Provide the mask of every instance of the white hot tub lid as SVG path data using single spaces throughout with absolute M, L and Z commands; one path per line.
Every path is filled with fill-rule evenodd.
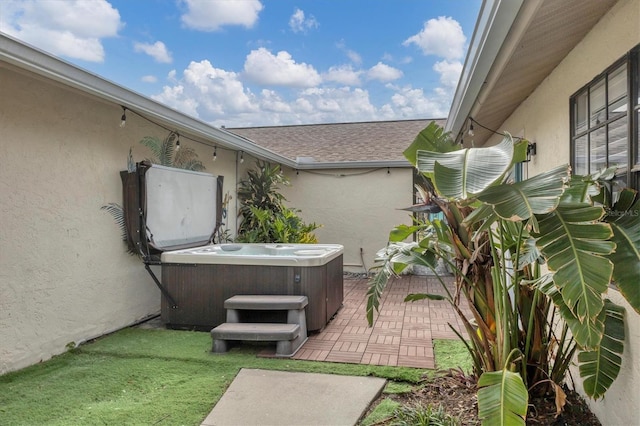
M 145 171 L 145 204 L 144 209 L 147 239 L 152 246 L 161 251 L 174 249 L 180 247 L 193 247 L 209 243 L 216 229 L 218 222 L 218 177 L 210 174 L 168 167 L 153 164 Z

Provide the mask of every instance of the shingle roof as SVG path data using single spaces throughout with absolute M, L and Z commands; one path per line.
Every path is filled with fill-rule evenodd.
M 405 160 L 402 153 L 413 141 L 418 134 L 422 130 L 432 121 L 436 121 L 440 126 L 444 126 L 445 119 L 422 119 L 420 120 L 410 120 L 323 124 L 238 128 L 225 128 L 229 132 L 242 136 L 267 149 L 293 160 L 300 157 L 312 157 L 315 162 L 390 161 Z

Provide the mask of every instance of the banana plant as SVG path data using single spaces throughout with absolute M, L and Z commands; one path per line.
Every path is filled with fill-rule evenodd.
M 515 141 L 506 133 L 502 142 L 493 147 L 461 149 L 441 143 L 447 136 L 432 123 L 405 152 L 405 156 L 429 182 L 425 199 L 443 211 L 446 222 L 435 220 L 395 229 L 391 232 L 389 248 L 380 252 L 377 264 L 379 271 L 370 282 L 367 317 L 371 321 L 386 281 L 412 264 L 423 264 L 434 268 L 438 258 L 448 263 L 455 274 L 456 294 L 446 296 L 463 320 L 468 336 L 467 345 L 481 383 L 508 383 L 518 379 L 530 393 L 562 392 L 560 386 L 576 353 L 585 391 L 593 398 L 602 397 L 620 371 L 624 338 L 624 310 L 606 299 L 607 290 L 613 282 L 636 312 L 640 313 L 640 206 L 637 190 L 622 190 L 614 206 L 600 203 L 613 198 L 607 192 L 607 182 L 613 175 L 610 170 L 590 176 L 571 176 L 569 165 L 563 165 L 520 182 L 511 182 L 510 171 L 515 163 L 525 160 L 527 141 Z M 521 406 L 482 411 L 486 424 L 519 423 Z M 486 386 L 479 394 L 479 407 L 486 407 L 489 401 L 505 401 L 499 386 Z M 466 318 L 459 307 L 461 294 L 471 309 L 472 318 Z M 411 244 L 403 241 L 419 228 L 422 239 Z M 408 295 L 407 300 L 416 300 L 430 295 Z

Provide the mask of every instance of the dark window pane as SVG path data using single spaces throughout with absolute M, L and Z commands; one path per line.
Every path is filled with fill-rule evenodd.
M 627 68 L 625 63 L 610 74 L 608 81 L 608 94 L 609 118 L 610 119 L 627 114 Z
M 636 165 L 640 167 L 640 109 L 637 113 L 636 118 L 636 137 L 635 144 L 636 142 L 635 157 L 635 165 Z
M 588 174 L 588 164 L 587 139 L 587 135 L 575 139 L 574 158 L 574 173 L 578 175 L 584 175 Z
M 590 127 L 594 127 L 606 121 L 605 110 L 605 83 L 604 79 L 596 83 L 590 90 Z
M 618 167 L 618 172 L 622 172 L 626 173 L 629 158 L 627 134 L 628 130 L 628 121 L 626 116 L 625 116 L 609 124 L 609 148 L 609 157 L 608 166 L 614 166 Z
M 579 134 L 587 130 L 587 90 L 574 99 L 574 134 Z
M 594 131 L 590 134 L 590 173 L 594 173 L 606 167 L 607 166 L 606 145 L 606 128 L 603 127 Z

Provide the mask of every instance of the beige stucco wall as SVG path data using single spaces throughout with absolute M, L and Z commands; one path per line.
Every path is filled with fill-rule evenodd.
M 0 374 L 38 362 L 65 351 L 65 345 L 72 342 L 78 343 L 112 331 L 159 312 L 160 293 L 138 258 L 127 255 L 117 226 L 110 215 L 99 208 L 106 203 L 122 201 L 119 171 L 126 168 L 129 147 L 134 147 L 134 160 L 143 160 L 150 152 L 137 142 L 145 135 L 165 136 L 168 132 L 129 113 L 125 129 L 119 127 L 122 111 L 119 105 L 106 103 L 14 69 L 0 63 L 0 221 Z M 218 149 L 217 163 L 211 163 L 212 149 L 183 139 L 181 144 L 195 147 L 210 173 L 225 175 L 225 189 L 235 188 L 235 153 Z M 229 213 L 235 230 L 235 210 Z
M 619 59 L 640 42 L 640 3 L 636 0 L 621 0 L 593 29 L 541 84 L 504 123 L 500 128 L 525 137 L 537 145 L 537 154 L 528 165 L 530 177 L 560 164 L 570 163 L 570 134 L 569 97 Z M 610 291 L 610 297 L 627 308 L 627 340 L 624 352 L 623 366 L 618 379 L 607 393 L 605 399 L 590 405 L 603 424 L 612 425 L 638 424 L 637 409 L 640 405 L 640 324 L 640 318 L 619 295 L 618 291 Z M 579 377 L 578 373 L 574 370 L 574 377 Z
M 345 271 L 361 273 L 373 266 L 376 252 L 387 244 L 390 229 L 399 224 L 411 224 L 410 212 L 399 210 L 412 204 L 412 168 L 357 169 L 297 171 L 285 168 L 284 172 L 291 182 L 291 187 L 283 188 L 282 192 L 288 200 L 287 205 L 302 210 L 301 217 L 307 222 L 314 222 L 323 226 L 315 232 L 321 243 L 336 243 L 344 245 L 344 257 Z

